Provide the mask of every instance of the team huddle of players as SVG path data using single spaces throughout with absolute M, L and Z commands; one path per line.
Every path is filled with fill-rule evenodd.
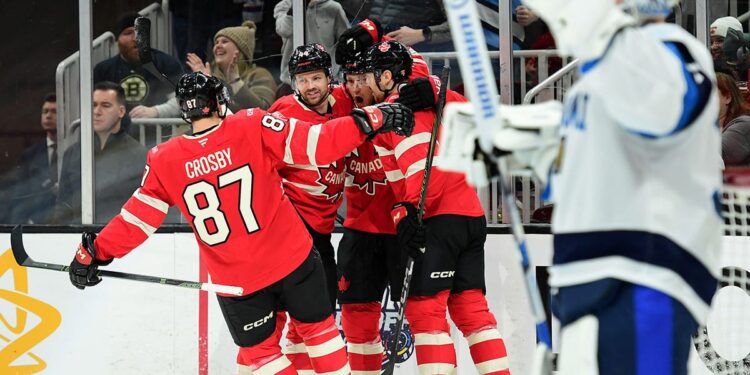
M 418 53 L 384 36 L 378 23 L 366 19 L 342 35 L 336 57 L 344 73 L 344 83 L 332 85 L 331 56 L 318 44 L 301 45 L 294 52 L 288 65 L 295 93 L 278 99 L 268 111 L 249 109 L 224 117 L 224 107 L 229 99 L 220 80 L 196 72 L 183 76 L 176 88 L 185 119 L 192 123 L 193 132 L 154 147 L 149 153 L 143 183 L 119 214 L 97 235 L 86 233 L 72 265 L 71 280 L 80 288 L 98 283 L 95 267 L 126 254 L 145 240 L 161 223 L 169 206 L 177 205 L 193 227 L 214 283 L 241 286 L 246 294 L 241 297 L 219 296 L 219 303 L 235 343 L 240 347 L 238 358 L 239 369 L 257 374 L 286 373 L 379 374 L 384 354 L 380 336 L 381 299 L 388 284 L 394 299 L 399 298 L 407 256 L 417 260 L 405 314 L 414 335 L 418 364 L 422 373 L 450 373 L 456 369 L 456 357 L 446 317 L 446 311 L 467 339 L 477 368 L 484 374 L 509 374 L 505 346 L 484 296 L 484 247 L 487 225 L 478 198 L 462 174 L 431 169 L 423 222 L 417 221 L 417 208 L 440 85 Z M 347 208 L 343 236 L 335 258 L 331 238 L 337 211 L 345 195 Z M 341 323 L 346 339 L 346 348 L 331 317 L 337 298 L 342 307 Z M 289 314 L 288 347 L 282 351 L 278 343 Z M 460 95 L 448 90 L 447 103 L 467 100 Z

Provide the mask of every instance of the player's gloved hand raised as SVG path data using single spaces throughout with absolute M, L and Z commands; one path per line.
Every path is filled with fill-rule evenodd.
M 407 107 L 401 104 L 395 103 L 385 103 L 377 105 L 354 109 L 351 114 L 361 131 L 370 139 L 379 133 L 383 133 L 392 131 L 399 135 L 407 137 L 411 135 L 414 125 L 414 117 L 412 111 Z
M 342 65 L 359 55 L 364 53 L 372 45 L 381 41 L 383 34 L 383 29 L 379 22 L 375 20 L 365 19 L 341 34 L 337 42 L 336 48 L 335 59 L 337 64 Z
M 399 96 L 396 100 L 397 103 L 401 103 L 408 107 L 413 111 L 417 111 L 421 110 L 434 108 L 436 103 L 436 96 L 432 86 L 428 78 L 423 77 L 419 77 L 403 85 L 399 89 Z
M 408 252 L 406 253 L 415 260 L 424 255 L 426 238 L 426 228 L 423 224 L 419 224 L 416 207 L 411 202 L 398 202 L 393 207 L 391 211 L 393 220 L 396 227 L 398 241 L 403 251 Z
M 69 274 L 71 282 L 76 288 L 83 289 L 87 286 L 94 286 L 101 282 L 101 277 L 97 275 L 99 266 L 104 266 L 110 264 L 112 260 L 102 261 L 96 259 L 96 252 L 94 244 L 96 237 L 96 233 L 84 232 L 82 236 L 82 240 L 78 247 L 73 260 L 70 265 Z

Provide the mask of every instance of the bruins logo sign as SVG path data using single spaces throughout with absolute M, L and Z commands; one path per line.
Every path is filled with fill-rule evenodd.
M 129 103 L 136 102 L 141 102 L 148 96 L 149 92 L 149 86 L 145 78 L 140 75 L 136 74 L 131 75 L 127 76 L 121 81 L 120 86 L 124 89 L 126 101 Z

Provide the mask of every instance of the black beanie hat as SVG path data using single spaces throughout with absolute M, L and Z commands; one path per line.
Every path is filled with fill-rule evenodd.
M 115 37 L 119 37 L 120 34 L 126 29 L 130 27 L 134 27 L 135 20 L 139 15 L 135 13 L 131 13 L 123 16 L 117 21 L 115 29 Z

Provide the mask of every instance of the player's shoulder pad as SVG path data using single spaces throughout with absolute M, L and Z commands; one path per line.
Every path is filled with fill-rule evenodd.
M 291 107 L 298 105 L 298 100 L 297 102 L 296 94 L 292 93 L 281 97 L 276 100 L 268 110 L 270 112 Z
M 398 98 L 399 98 L 399 94 L 396 92 L 394 92 L 383 100 L 383 103 L 395 103 Z
M 605 56 L 597 66 L 603 67 L 603 76 L 607 76 L 608 84 L 654 81 L 665 82 L 684 81 L 682 70 L 682 64 L 678 57 L 665 45 L 664 41 L 657 39 L 641 28 L 632 27 L 622 30 L 613 42 Z
M 468 102 L 467 98 L 461 94 L 451 89 L 447 89 L 449 90 L 446 93 L 446 103 L 453 102 Z
M 684 45 L 692 58 L 710 77 L 714 74 L 712 69 L 713 59 L 709 51 L 704 44 L 683 28 L 677 25 L 665 23 L 647 25 L 643 28 L 648 34 L 664 43 L 675 43 Z
M 275 118 L 286 122 L 288 119 L 286 116 L 281 113 L 277 111 L 273 112 L 267 112 L 265 113 Z
M 245 117 L 261 117 L 268 113 L 264 110 L 260 108 L 250 108 L 245 110 Z

